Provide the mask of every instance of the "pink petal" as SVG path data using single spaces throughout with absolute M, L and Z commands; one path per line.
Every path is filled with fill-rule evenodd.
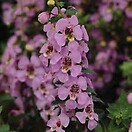
M 64 46 L 65 44 L 66 38 L 65 40 L 65 35 L 64 34 L 56 33 L 55 35 L 55 39 L 57 42 L 59 46 Z
M 78 63 L 82 62 L 81 61 L 81 55 L 79 51 L 78 50 L 74 50 L 69 54 L 71 55 L 69 55 L 73 62 Z
M 67 73 L 65 73 L 59 72 L 57 76 L 58 76 L 58 78 L 61 82 L 65 82 L 68 81 L 69 77 Z
M 65 30 L 68 25 L 68 19 L 63 18 L 59 20 L 58 21 L 56 24 L 55 28 L 57 32 Z
M 39 58 L 35 55 L 32 55 L 31 58 L 31 63 L 36 67 L 40 66 L 40 62 Z
M 69 123 L 69 117 L 65 114 L 62 112 L 59 117 L 60 117 L 61 122 L 64 127 L 67 127 Z
M 69 51 L 77 50 L 79 46 L 78 42 L 76 41 L 71 41 L 68 43 L 68 47 Z
M 18 62 L 18 67 L 21 69 L 25 69 L 27 66 L 28 65 L 30 64 L 29 60 L 26 56 L 22 56 L 20 59 L 19 64 Z
M 87 41 L 89 41 L 89 37 L 85 28 L 83 24 L 82 26 L 82 30 L 84 39 Z
M 77 40 L 82 40 L 83 33 L 82 32 L 82 28 L 81 30 L 80 25 L 78 25 L 74 27 L 73 30 L 74 35 Z
M 70 109 L 74 109 L 78 106 L 77 105 L 76 101 L 72 100 L 71 101 L 70 99 L 66 101 L 66 108 Z
M 71 74 L 73 77 L 77 77 L 81 72 L 82 67 L 79 65 L 74 65 L 73 67 L 72 65 Z
M 67 97 L 69 93 L 69 90 L 67 88 L 63 87 L 62 87 L 58 89 L 58 96 L 61 100 L 65 100 Z
M 96 129 L 97 123 L 95 120 L 89 120 L 88 123 L 88 128 L 89 130 L 93 130 L 95 127 Z
M 77 82 L 82 90 L 86 90 L 87 88 L 87 82 L 85 78 L 81 76 L 79 77 Z
M 83 124 L 86 122 L 86 116 L 84 112 L 77 112 L 75 116 L 77 117 L 79 121 Z
M 69 21 L 72 26 L 74 26 L 78 25 L 78 19 L 74 14 L 73 17 L 72 15 L 70 19 L 69 17 Z
M 84 92 L 85 93 L 80 93 L 78 96 L 78 101 L 79 105 L 85 105 L 89 100 L 88 94 Z
M 51 64 L 55 64 L 61 59 L 61 55 L 58 53 L 53 53 L 53 54 L 50 61 Z

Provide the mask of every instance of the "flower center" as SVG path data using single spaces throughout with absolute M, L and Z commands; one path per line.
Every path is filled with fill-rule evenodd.
M 5 64 L 9 65 L 11 62 L 11 58 L 12 60 L 11 55 L 9 55 L 5 63 Z
M 45 111 L 49 111 L 51 108 L 49 104 L 46 104 L 45 107 Z
M 47 94 L 48 94 L 48 92 L 46 88 L 45 84 L 42 83 L 40 86 L 40 89 L 43 95 L 44 93 L 44 95 Z
M 66 36 L 67 40 L 72 41 L 74 40 L 73 29 L 71 27 L 67 27 L 65 31 Z
M 51 56 L 51 55 L 53 51 L 53 46 L 48 46 L 45 52 L 44 51 L 44 56 L 47 57 Z
M 77 84 L 73 84 L 71 87 L 70 92 L 70 99 L 75 100 L 79 92 L 79 88 L 80 89 L 78 85 Z
M 62 71 L 63 73 L 67 73 L 69 70 L 72 64 L 71 58 L 69 57 L 65 57 L 62 63 Z
M 60 127 L 61 125 L 61 121 L 60 120 L 56 122 L 57 127 Z
M 90 120 L 94 120 L 93 113 L 92 105 L 90 103 L 85 109 L 86 114 L 87 112 L 87 116 Z
M 27 74 L 30 79 L 34 78 L 35 71 L 33 66 L 32 65 L 28 65 L 27 68 Z

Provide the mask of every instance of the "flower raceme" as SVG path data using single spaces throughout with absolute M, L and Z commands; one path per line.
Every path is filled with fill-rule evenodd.
M 64 132 L 65 130 L 62 128 L 67 128 L 69 124 L 72 120 L 77 120 L 81 123 L 84 124 L 88 122 L 88 129 L 92 130 L 97 126 L 98 116 L 94 111 L 94 107 L 91 93 L 87 91 L 88 87 L 93 87 L 90 78 L 85 74 L 82 71 L 83 68 L 88 68 L 88 62 L 86 54 L 89 50 L 87 44 L 89 37 L 85 28 L 84 25 L 79 25 L 78 18 L 76 17 L 76 13 L 69 15 L 67 14 L 67 10 L 63 8 L 61 9 L 54 7 L 51 13 L 47 12 L 42 12 L 38 17 L 39 22 L 44 25 L 43 29 L 47 36 L 47 41 L 40 50 L 40 60 L 42 63 L 45 70 L 45 75 L 42 80 L 36 80 L 34 91 L 37 99 L 37 107 L 42 110 L 41 116 L 47 123 L 47 125 L 50 129 L 47 131 L 55 131 L 60 132 L 60 131 Z M 49 105 L 48 109 L 44 109 L 47 103 Z M 52 110 L 51 114 L 45 110 L 51 111 Z M 47 119 L 47 112 L 48 114 L 49 115 Z M 83 117 L 83 123 L 82 119 Z

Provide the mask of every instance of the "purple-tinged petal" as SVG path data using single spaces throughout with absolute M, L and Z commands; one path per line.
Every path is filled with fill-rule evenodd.
M 87 41 L 89 41 L 89 37 L 85 28 L 83 24 L 82 26 L 83 38 Z
M 86 122 L 86 116 L 84 112 L 77 112 L 75 116 L 77 117 L 79 121 L 83 124 Z
M 74 109 L 78 106 L 77 105 L 76 101 L 72 100 L 67 100 L 66 103 L 66 108 L 70 109 Z
M 78 42 L 76 41 L 71 41 L 68 43 L 68 47 L 69 51 L 77 50 L 79 46 Z
M 71 74 L 73 77 L 77 77 L 81 72 L 82 68 L 80 65 L 74 65 L 73 67 L 72 65 Z
M 82 32 L 82 28 L 81 30 L 80 25 L 78 25 L 73 28 L 73 33 L 76 39 L 78 40 L 82 40 L 83 33 Z
M 26 72 L 24 71 L 17 71 L 17 74 L 16 75 L 19 81 L 24 82 L 26 79 Z
M 69 77 L 67 73 L 65 73 L 59 72 L 57 75 L 58 79 L 62 82 L 64 82 L 68 81 Z
M 81 55 L 79 51 L 77 50 L 75 50 L 71 52 L 70 55 L 69 55 L 73 62 L 78 63 L 82 62 L 81 61 Z
M 48 58 L 45 58 L 44 55 L 40 55 L 39 57 L 41 62 L 46 66 L 48 66 Z
M 60 87 L 58 90 L 58 96 L 61 100 L 65 100 L 67 97 L 69 93 L 69 90 L 68 89 L 64 87 Z
M 88 123 L 88 128 L 89 130 L 93 130 L 95 127 L 96 129 L 97 123 L 95 120 L 89 120 Z
M 35 55 L 32 55 L 31 58 L 31 63 L 34 64 L 32 65 L 36 67 L 40 66 L 40 62 L 39 58 Z
M 64 34 L 56 33 L 55 36 L 55 40 L 56 40 L 58 45 L 60 46 L 64 46 L 65 44 L 66 38 L 65 40 L 65 35 Z
M 26 56 L 22 56 L 19 61 L 18 63 L 18 67 L 21 69 L 26 69 L 27 65 L 29 65 L 30 64 L 29 60 Z
M 69 17 L 69 21 L 72 26 L 74 26 L 78 25 L 78 19 L 74 14 L 73 17 L 72 15 L 70 19 Z
M 58 21 L 56 24 L 55 28 L 57 32 L 62 31 L 66 29 L 67 26 L 68 28 L 68 20 L 64 18 L 63 18 L 59 20 Z
M 89 100 L 88 94 L 85 92 L 84 93 L 80 93 L 78 96 L 78 101 L 79 105 L 85 105 Z
M 59 128 L 55 131 L 58 132 L 66 132 L 61 128 Z
M 53 54 L 50 61 L 51 64 L 55 64 L 60 60 L 62 56 L 58 53 L 53 53 Z
M 54 7 L 51 12 L 53 15 L 58 15 L 58 8 L 56 7 Z
M 69 117 L 65 114 L 62 112 L 61 111 L 60 117 L 59 115 L 62 125 L 66 128 L 68 126 L 69 122 Z
M 85 78 L 81 76 L 79 77 L 77 82 L 80 87 L 82 90 L 86 90 L 87 88 L 87 82 Z
M 97 114 L 95 112 L 94 114 L 94 118 L 97 122 L 99 119 L 99 118 Z

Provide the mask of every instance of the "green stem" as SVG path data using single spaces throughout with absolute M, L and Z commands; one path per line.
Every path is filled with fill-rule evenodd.
M 102 127 L 102 132 L 107 132 L 106 129 L 106 128 L 103 122 L 101 121 L 100 120 L 101 129 Z

